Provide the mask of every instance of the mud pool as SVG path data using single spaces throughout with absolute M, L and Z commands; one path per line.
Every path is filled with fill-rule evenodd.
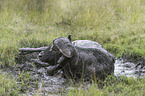
M 34 72 L 33 72 L 32 77 L 35 78 L 39 78 L 38 89 L 34 88 L 30 88 L 29 92 L 24 94 L 27 95 L 25 94 L 30 95 L 34 95 L 34 93 L 38 93 L 37 92 L 42 95 L 56 94 L 60 94 L 66 91 L 71 88 L 74 88 L 69 86 L 71 86 L 70 84 L 70 80 L 67 80 L 63 78 L 61 78 L 60 74 L 58 74 L 55 76 L 49 76 L 47 73 L 47 68 L 40 68 L 36 70 L 30 70 L 32 71 L 36 71 Z M 136 64 L 129 62 L 125 62 L 121 59 L 117 59 L 115 62 L 115 66 L 114 75 L 118 76 L 122 75 L 128 77 L 135 77 L 133 78 L 141 77 L 145 76 L 145 67 L 141 69 L 140 68 L 141 66 L 140 65 L 136 68 L 135 69 L 136 65 Z

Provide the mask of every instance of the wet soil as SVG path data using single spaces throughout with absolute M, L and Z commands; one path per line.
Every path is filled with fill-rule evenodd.
M 16 57 L 16 61 L 17 65 L 15 66 L 13 66 L 13 70 L 8 72 L 12 73 L 18 80 L 18 82 L 16 83 L 20 84 L 20 87 L 22 90 L 21 89 L 21 94 L 29 95 L 33 95 L 36 93 L 38 93 L 42 95 L 54 94 L 56 95 L 64 93 L 69 89 L 71 88 L 70 85 L 70 81 L 72 84 L 72 81 L 67 79 L 62 78 L 61 76 L 61 72 L 60 72 L 54 76 L 51 76 L 46 72 L 49 71 L 50 66 L 46 67 L 39 66 L 39 64 L 32 62 L 31 58 L 32 59 L 36 59 L 39 53 L 38 52 L 34 52 L 30 54 L 21 55 L 17 55 Z M 144 61 L 145 59 L 142 57 L 135 58 L 131 59 L 133 57 L 125 56 L 124 57 L 120 59 L 116 59 L 115 63 L 115 67 L 114 74 L 116 76 L 124 75 L 122 76 L 132 77 L 130 76 L 137 78 L 137 77 L 141 77 L 145 76 L 145 72 Z M 26 73 L 30 75 L 29 80 L 27 82 L 29 81 L 29 83 L 25 85 L 26 87 L 27 88 L 21 88 L 21 87 L 25 87 L 23 86 L 21 86 L 21 82 L 22 83 L 20 79 L 24 79 L 25 77 L 24 75 L 24 78 L 20 78 L 20 75 Z M 30 87 L 27 87 L 28 85 Z

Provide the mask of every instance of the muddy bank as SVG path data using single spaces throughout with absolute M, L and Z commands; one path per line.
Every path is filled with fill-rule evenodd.
M 39 53 L 40 52 L 33 52 L 33 53 L 22 55 L 24 54 L 17 54 L 15 60 L 17 64 L 17 65 L 12 68 L 14 70 L 9 71 L 10 74 L 12 72 L 15 77 L 16 77 L 18 82 L 17 82 L 20 87 L 20 94 L 29 95 L 35 95 L 37 93 L 41 95 L 55 94 L 56 95 L 64 93 L 70 86 L 72 82 L 71 80 L 65 79 L 61 77 L 62 72 L 58 72 L 55 76 L 50 76 L 48 73 L 52 66 L 39 66 L 41 65 L 33 61 L 35 58 L 36 60 Z M 21 83 L 25 82 L 24 83 L 24 84 Z M 27 81 L 26 79 L 27 77 Z M 30 76 L 27 76 L 28 75 Z

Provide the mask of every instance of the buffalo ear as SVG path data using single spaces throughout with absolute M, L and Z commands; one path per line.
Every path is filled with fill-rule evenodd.
M 72 42 L 71 36 L 73 35 L 69 34 L 68 37 L 69 41 Z
M 58 49 L 65 57 L 70 58 L 74 55 L 75 51 L 75 50 L 74 46 L 73 46 L 68 38 L 62 37 L 61 38 L 57 38 L 53 41 L 53 45 L 57 47 Z

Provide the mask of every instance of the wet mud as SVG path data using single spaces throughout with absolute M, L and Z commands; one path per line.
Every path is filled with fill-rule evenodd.
M 56 76 L 51 76 L 46 72 L 52 67 L 50 66 L 45 67 L 43 66 L 38 66 L 40 65 L 32 61 L 32 59 L 37 59 L 39 52 L 35 52 L 30 54 L 20 55 L 16 56 L 16 61 L 17 65 L 15 66 L 13 66 L 15 71 L 12 72 L 16 74 L 21 74 L 27 72 L 31 75 L 30 82 L 29 82 L 31 86 L 31 87 L 28 88 L 26 94 L 25 92 L 21 94 L 34 95 L 38 90 L 42 89 L 40 90 L 42 91 L 38 92 L 39 94 L 48 95 L 48 93 L 53 94 L 59 94 L 64 93 L 68 89 L 70 88 L 70 84 L 71 80 L 65 79 L 61 77 L 61 72 L 57 72 L 59 73 L 54 75 Z M 145 76 L 145 67 L 140 64 L 141 65 L 134 63 L 121 59 L 116 59 L 114 66 L 115 66 L 114 75 L 117 76 L 124 75 L 122 76 L 131 77 L 135 77 L 133 78 L 141 77 Z

